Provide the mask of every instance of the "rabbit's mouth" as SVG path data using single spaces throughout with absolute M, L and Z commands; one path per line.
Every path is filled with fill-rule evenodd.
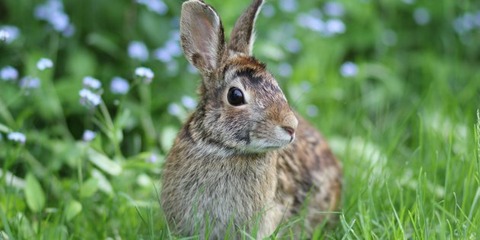
M 287 131 L 280 127 L 279 127 L 267 135 L 259 136 L 255 136 L 255 134 L 252 134 L 250 143 L 246 146 L 246 150 L 250 152 L 265 152 L 280 149 L 288 145 L 293 142 L 295 138 L 295 134 L 293 132 Z

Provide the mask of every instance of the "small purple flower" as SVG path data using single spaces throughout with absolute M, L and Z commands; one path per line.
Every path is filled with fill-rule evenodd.
M 139 41 L 133 41 L 129 43 L 128 50 L 128 56 L 129 54 L 130 58 L 135 59 L 142 61 L 146 61 L 148 59 L 149 55 L 148 49 L 144 43 Z
M 36 65 L 39 70 L 42 71 L 48 68 L 52 68 L 53 67 L 53 63 L 50 59 L 46 58 L 41 58 L 37 63 Z
M 267 3 L 263 5 L 262 10 L 263 11 L 261 11 L 264 16 L 268 18 L 273 17 L 275 15 L 275 11 L 276 11 L 274 7 L 270 4 Z
M 8 140 L 16 142 L 23 144 L 26 142 L 26 137 L 23 133 L 17 132 L 10 132 L 9 134 L 8 132 L 7 138 Z
M 306 111 L 308 116 L 313 117 L 317 116 L 318 114 L 318 108 L 314 105 L 308 105 Z
M 82 140 L 85 142 L 90 142 L 96 137 L 97 133 L 93 131 L 86 129 L 88 130 L 85 130 L 82 136 Z
M 34 77 L 30 76 L 24 76 L 20 81 L 20 83 L 19 83 L 22 88 L 29 89 L 34 89 L 39 88 L 41 83 L 39 78 Z
M 0 27 L 0 41 L 3 41 L 7 43 L 7 44 L 12 42 L 17 39 L 20 34 L 20 30 L 17 27 L 9 25 L 5 25 Z
M 10 38 L 10 34 L 5 30 L 4 29 L 0 29 L 0 41 L 5 42 Z
M 192 97 L 188 96 L 183 96 L 181 99 L 182 104 L 188 109 L 193 110 L 197 106 L 197 102 Z
M 102 100 L 100 95 L 93 92 L 89 89 L 84 89 L 81 89 L 79 93 L 80 97 L 80 103 L 85 106 L 88 107 L 93 107 L 91 108 L 98 106 L 101 102 Z
M 278 67 L 278 74 L 283 77 L 288 77 L 292 74 L 293 70 L 291 65 L 289 63 L 283 62 L 284 63 L 280 63 Z
M 167 5 L 162 1 L 160 0 L 137 0 L 137 3 L 141 4 L 146 6 L 149 10 L 161 15 L 165 14 L 168 9 Z
M 352 62 L 348 61 L 341 65 L 340 72 L 343 77 L 354 77 L 358 72 L 358 68 L 356 64 Z
M 34 14 L 37 19 L 43 20 L 49 23 L 55 31 L 59 32 L 68 37 L 69 36 L 73 35 L 74 30 L 74 26 L 70 22 L 69 16 L 65 13 L 62 1 L 58 0 L 48 0 L 48 1 L 40 5 L 35 8 L 35 12 Z
M 4 80 L 5 81 L 12 81 L 18 79 L 18 71 L 14 68 L 10 66 L 6 66 L 0 70 L 0 78 Z
M 345 32 L 346 28 L 345 24 L 339 19 L 328 19 L 326 23 L 326 29 L 327 35 L 331 35 L 340 34 Z
M 114 77 L 111 82 L 110 86 L 110 90 L 113 94 L 117 94 L 121 95 L 126 94 L 129 90 L 130 87 L 128 81 L 123 78 L 119 77 Z
M 298 5 L 296 0 L 280 0 L 280 2 L 279 2 L 281 10 L 283 10 L 285 12 L 293 12 L 297 9 Z
M 87 76 L 83 78 L 83 86 L 87 88 L 94 89 L 92 90 L 97 90 L 101 88 L 101 82 L 99 80 L 94 78 L 90 76 Z
M 344 8 L 342 4 L 338 2 L 327 2 L 324 7 L 324 12 L 325 10 L 326 15 L 334 17 L 340 17 L 344 15 Z
M 285 47 L 289 52 L 294 53 L 298 53 L 300 51 L 302 47 L 301 42 L 297 39 L 294 38 L 289 40 L 285 43 Z
M 144 67 L 138 67 L 137 69 L 136 67 L 135 74 L 136 76 L 141 79 L 146 83 L 148 84 L 151 83 L 152 80 L 154 76 L 154 74 L 152 70 L 148 68 Z
M 171 103 L 170 105 L 169 103 L 168 109 L 168 113 L 174 116 L 180 116 L 182 111 L 181 107 L 176 103 Z
M 425 8 L 418 8 L 414 10 L 413 16 L 415 21 L 418 25 L 423 25 L 421 26 L 428 24 L 430 21 L 430 15 L 429 11 Z
M 156 163 L 158 160 L 158 156 L 154 153 L 152 153 L 146 160 L 148 161 L 146 162 L 152 163 Z

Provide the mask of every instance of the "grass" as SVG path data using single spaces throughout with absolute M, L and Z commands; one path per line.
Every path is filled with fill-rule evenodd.
M 289 1 L 295 4 L 283 8 L 288 2 L 270 0 L 257 21 L 257 39 L 254 52 L 276 76 L 295 109 L 308 118 L 326 136 L 344 168 L 344 191 L 339 223 L 329 233 L 320 227 L 315 234 L 330 239 L 476 239 L 480 237 L 480 76 L 478 69 L 480 48 L 476 42 L 480 34 L 480 24 L 466 30 L 460 25 L 467 13 L 479 15 L 480 5 L 472 1 L 412 1 L 339 1 L 345 13 L 338 17 L 327 17 L 324 1 Z M 0 70 L 9 64 L 19 70 L 20 77 L 29 76 L 40 78 L 39 88 L 22 87 L 19 79 L 11 81 L 0 80 L 0 239 L 175 239 L 170 232 L 158 204 L 163 160 L 182 121 L 189 111 L 189 96 L 194 97 L 199 75 L 190 71 L 185 60 L 168 42 L 178 43 L 174 37 L 180 11 L 180 1 L 165 0 L 168 11 L 160 14 L 148 10 L 146 6 L 129 1 L 119 1 L 114 5 L 109 1 L 64 1 L 64 9 L 76 30 L 71 37 L 56 32 L 47 21 L 32 18 L 33 11 L 44 1 L 8 0 L 0 2 L 0 27 L 10 25 L 18 27 L 20 34 L 12 43 L 0 42 Z M 78 102 L 83 77 L 91 75 L 102 81 L 102 105 L 89 109 Z M 318 17 L 313 9 L 322 10 L 324 20 L 337 18 L 345 24 L 346 32 L 334 34 L 314 31 L 300 20 L 302 14 Z M 151 52 L 158 47 L 167 50 L 169 60 L 158 61 L 151 53 L 147 61 L 130 58 L 126 51 L 132 40 L 143 41 Z M 246 2 L 211 0 L 211 4 L 219 11 L 228 33 Z M 114 94 L 108 87 L 113 76 L 121 76 L 130 83 L 130 91 L 123 95 Z M 138 66 L 150 67 L 156 74 L 149 86 L 133 75 Z M 34 66 L 41 57 L 51 58 L 54 68 L 41 71 Z M 352 61 L 358 69 L 350 76 L 341 74 L 341 65 Z M 24 144 L 7 139 L 10 132 L 21 132 L 27 137 Z M 81 140 L 86 128 L 98 133 L 92 141 Z M 280 227 L 288 232 L 290 223 Z

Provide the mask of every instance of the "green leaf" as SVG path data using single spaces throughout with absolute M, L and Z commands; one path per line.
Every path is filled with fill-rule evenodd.
M 10 129 L 6 126 L 2 124 L 0 124 L 0 132 L 2 132 L 6 133 L 10 132 Z
M 65 211 L 65 216 L 67 220 L 68 221 L 69 221 L 79 214 L 82 210 L 82 204 L 79 202 L 75 200 L 71 200 L 66 206 Z
M 99 170 L 95 169 L 93 169 L 91 173 L 92 177 L 98 180 L 98 189 L 109 195 L 113 195 L 114 194 L 113 189 L 109 181 Z
M 118 175 L 122 172 L 122 168 L 120 164 L 112 160 L 103 154 L 100 153 L 96 151 L 91 148 L 89 148 L 87 152 L 88 158 L 92 163 L 102 170 L 111 175 Z
M 94 178 L 91 178 L 84 182 L 80 189 L 80 197 L 85 198 L 91 197 L 98 189 L 99 187 L 98 180 Z
M 172 146 L 176 137 L 178 130 L 177 128 L 170 126 L 166 126 L 163 130 L 160 137 L 161 137 L 161 139 L 162 149 L 166 152 L 168 152 Z
M 28 173 L 26 177 L 26 182 L 25 191 L 26 201 L 29 208 L 34 212 L 38 212 L 42 210 L 44 208 L 45 204 L 45 196 L 40 184 L 33 174 L 29 173 Z

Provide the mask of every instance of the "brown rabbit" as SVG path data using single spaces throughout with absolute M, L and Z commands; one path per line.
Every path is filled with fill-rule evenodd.
M 340 199 L 342 175 L 340 165 L 319 132 L 292 111 L 275 79 L 266 69 L 265 65 L 252 56 L 254 22 L 263 1 L 254 0 L 237 21 L 233 29 L 230 42 L 226 44 L 221 20 L 213 8 L 200 0 L 190 0 L 182 4 L 180 30 L 182 47 L 186 57 L 200 72 L 203 79 L 199 88 L 200 98 L 199 105 L 180 131 L 167 158 L 164 170 L 161 203 L 169 225 L 175 234 L 186 235 L 198 235 L 202 239 L 222 239 L 226 237 L 236 239 L 245 233 L 258 239 L 272 235 L 279 225 L 302 213 L 301 224 L 309 235 L 316 226 L 333 217 L 331 212 L 337 209 Z

